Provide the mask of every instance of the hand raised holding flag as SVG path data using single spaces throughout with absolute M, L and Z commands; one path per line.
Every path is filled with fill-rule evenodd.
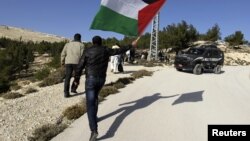
M 136 37 L 138 38 L 132 42 L 132 46 L 135 47 L 137 47 L 137 43 L 139 40 L 141 36 L 138 36 L 140 37 Z

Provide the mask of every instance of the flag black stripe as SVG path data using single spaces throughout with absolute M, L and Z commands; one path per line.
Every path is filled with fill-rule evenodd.
M 150 4 L 154 3 L 155 2 L 159 0 L 143 0 L 145 3 Z

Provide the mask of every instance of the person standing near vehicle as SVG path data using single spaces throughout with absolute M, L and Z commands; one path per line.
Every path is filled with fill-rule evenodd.
M 66 98 L 70 96 L 69 90 L 70 84 L 70 80 L 72 76 L 74 70 L 74 72 L 75 72 L 77 65 L 82 55 L 84 49 L 84 45 L 81 41 L 81 35 L 78 33 L 77 32 L 74 36 L 74 40 L 66 44 L 63 49 L 61 53 L 61 63 L 64 67 L 65 65 L 65 73 L 64 90 L 64 97 L 66 97 Z M 76 85 L 73 83 L 72 82 L 71 88 L 71 92 L 76 93 L 77 85 Z
M 90 141 L 95 141 L 97 136 L 98 136 L 97 113 L 98 109 L 98 96 L 99 92 L 105 83 L 106 79 L 106 73 L 110 56 L 118 54 L 124 53 L 132 47 L 132 46 L 135 47 L 137 43 L 137 40 L 133 41 L 131 45 L 117 49 L 114 49 L 106 47 L 102 45 L 102 39 L 100 36 L 96 36 L 92 38 L 92 40 L 93 46 L 88 48 L 84 51 L 82 56 L 77 67 L 75 77 L 75 83 L 79 84 L 81 74 L 83 69 L 85 68 L 86 79 L 85 84 L 86 99 L 87 105 L 87 113 L 88 117 L 89 125 L 91 132 Z

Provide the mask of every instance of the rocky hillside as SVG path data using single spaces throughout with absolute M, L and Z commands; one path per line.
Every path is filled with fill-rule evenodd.
M 66 40 L 69 40 L 63 37 L 60 37 L 56 35 L 48 34 L 34 31 L 26 29 L 14 27 L 4 25 L 0 25 L 0 38 L 3 37 L 4 37 L 16 40 L 29 41 L 39 42 L 43 41 L 54 42 L 58 42 Z
M 224 52 L 225 58 L 224 64 L 226 65 L 233 66 L 244 65 L 242 66 L 250 65 L 250 47 L 246 45 L 242 45 L 234 48 L 231 47 L 230 48 L 228 43 L 224 42 L 220 41 L 222 42 L 217 42 L 215 43 L 218 47 L 219 48 Z M 206 44 L 211 44 L 211 42 L 199 41 L 197 42 L 195 42 L 194 45 L 199 46 Z

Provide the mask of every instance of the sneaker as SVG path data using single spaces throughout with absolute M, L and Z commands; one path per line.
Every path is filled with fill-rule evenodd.
M 91 134 L 89 141 L 96 141 L 97 135 L 98 137 L 98 132 L 96 131 L 92 131 Z

